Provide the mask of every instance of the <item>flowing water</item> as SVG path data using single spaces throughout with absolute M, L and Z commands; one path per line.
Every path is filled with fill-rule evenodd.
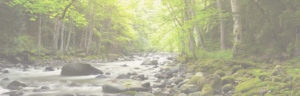
M 146 57 L 135 56 L 134 60 L 130 61 L 120 61 L 104 63 L 90 63 L 95 67 L 101 70 L 105 73 L 110 73 L 110 75 L 104 75 L 109 78 L 99 79 L 96 78 L 97 75 L 82 76 L 68 77 L 60 76 L 61 68 L 63 66 L 58 66 L 58 70 L 46 72 L 44 67 L 30 68 L 25 70 L 21 68 L 6 68 L 10 73 L 0 73 L 0 86 L 1 84 L 0 91 L 0 95 L 6 96 L 2 94 L 11 90 L 5 89 L 8 84 L 14 80 L 17 80 L 23 82 L 29 86 L 22 89 L 23 94 L 24 92 L 23 96 L 65 96 L 77 94 L 75 95 L 79 96 L 83 95 L 84 96 L 114 96 L 114 94 L 106 94 L 102 92 L 102 85 L 109 83 L 120 84 L 126 86 L 140 86 L 141 83 L 146 82 L 152 82 L 156 81 L 154 74 L 159 72 L 159 69 L 163 67 L 161 64 L 165 61 L 167 57 L 172 56 L 169 54 L 157 54 Z M 139 74 L 143 74 L 150 79 L 148 79 L 145 81 L 141 81 L 130 79 L 116 79 L 117 76 L 121 74 L 125 74 L 135 72 Z M 151 65 L 141 65 L 142 61 L 147 58 L 151 58 L 158 59 L 159 63 L 159 67 L 155 67 Z M 41 86 L 46 86 L 50 88 L 49 90 L 36 91 L 34 90 L 40 89 Z M 9 78 L 9 80 L 2 80 L 5 78 Z M 126 64 L 128 66 L 122 66 Z

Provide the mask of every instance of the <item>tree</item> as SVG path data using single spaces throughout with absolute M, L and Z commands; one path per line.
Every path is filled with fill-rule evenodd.
M 220 48 L 221 50 L 225 50 L 225 33 L 224 24 L 224 20 L 222 16 L 223 10 L 222 11 L 223 7 L 222 9 L 222 4 L 221 0 L 216 0 L 217 2 L 217 6 L 219 10 L 219 18 L 220 32 Z
M 240 46 L 242 37 L 242 22 L 241 24 L 239 9 L 240 11 L 239 6 L 239 0 L 231 0 L 231 5 L 233 16 L 233 22 L 234 20 L 233 28 L 233 32 L 235 36 L 234 37 L 233 55 L 234 56 L 238 56 L 240 50 Z

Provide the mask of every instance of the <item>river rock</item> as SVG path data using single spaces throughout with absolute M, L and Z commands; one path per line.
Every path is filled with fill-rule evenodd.
M 186 84 L 182 85 L 179 89 L 180 91 L 187 94 L 199 91 L 196 85 L 192 84 Z
M 116 96 L 135 96 L 136 92 L 129 91 L 127 92 L 123 92 Z
M 9 81 L 11 79 L 8 78 L 4 78 L 0 81 Z
M 119 74 L 121 75 L 117 76 L 117 79 L 130 79 L 130 75 L 126 74 Z
M 158 65 L 158 60 L 152 60 L 148 58 L 149 59 L 146 59 L 143 61 L 141 65 Z
M 154 75 L 156 78 L 161 79 L 167 79 L 172 77 L 172 75 L 164 73 L 158 73 Z
M 149 78 L 145 77 L 145 75 L 143 74 L 141 74 L 137 76 L 139 80 L 143 80 L 141 81 L 146 80 Z
M 145 82 L 147 83 L 143 83 L 142 86 L 146 88 L 150 88 L 151 86 L 150 82 Z
M 126 73 L 129 75 L 137 75 L 137 72 L 128 72 L 130 73 Z
M 162 81 L 164 82 L 161 82 L 152 86 L 155 88 L 165 88 L 167 86 L 167 82 L 166 81 Z
M 62 76 L 82 76 L 91 75 L 102 74 L 104 73 L 100 70 L 96 68 L 89 64 L 83 64 L 78 63 L 74 64 L 68 64 L 64 66 L 63 67 L 61 73 Z
M 10 91 L 12 92 L 3 93 L 6 94 L 10 96 L 23 96 L 24 92 L 23 94 L 23 91 Z
M 38 89 L 34 89 L 33 92 L 43 92 L 51 89 L 49 88 L 51 87 L 45 86 L 43 86 Z
M 3 73 L 9 73 L 9 71 L 8 70 L 4 70 Z
M 52 67 L 46 67 L 44 71 L 48 72 L 49 71 L 54 71 L 56 70 Z
M 191 93 L 187 96 L 202 96 L 201 93 L 201 91 L 199 91 L 197 92 Z
M 138 94 L 137 92 L 135 96 L 156 96 L 152 94 L 153 93 L 143 92 L 138 92 Z
M 167 57 L 167 60 L 172 60 L 172 61 L 176 59 L 175 57 Z
M 182 77 L 177 77 L 176 79 L 175 77 L 174 83 L 177 85 L 184 80 Z
M 122 67 L 128 67 L 128 65 L 127 64 L 123 64 L 123 65 L 120 66 Z
M 102 86 L 102 91 L 106 93 L 118 93 L 125 92 L 126 91 L 126 87 L 120 85 L 110 84 L 106 84 Z
M 231 84 L 227 84 L 222 87 L 222 91 L 226 93 L 229 92 L 229 91 L 234 89 L 233 85 Z
M 50 87 L 46 86 L 43 86 L 39 89 L 46 90 L 50 90 Z
M 140 92 L 147 92 L 151 90 L 150 88 L 140 87 L 132 87 L 125 90 L 127 91 Z
M 180 93 L 180 94 L 174 96 L 188 96 L 188 95 L 184 93 Z M 199 94 L 199 96 L 200 96 L 200 95 Z
M 95 77 L 98 79 L 101 79 L 108 78 L 104 75 L 101 74 Z
M 27 87 L 27 85 L 21 82 L 17 81 L 14 81 L 10 83 L 7 87 L 7 89 L 16 90 L 20 89 L 24 87 Z
M 111 73 L 110 72 L 106 72 L 105 75 L 111 75 Z

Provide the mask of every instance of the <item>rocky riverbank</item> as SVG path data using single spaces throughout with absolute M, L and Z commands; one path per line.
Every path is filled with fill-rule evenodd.
M 11 64 L 5 61 L 1 61 L 0 86 L 0 94 L 6 96 L 250 96 L 257 95 L 272 96 L 277 94 L 281 95 L 294 94 L 290 96 L 298 96 L 299 84 L 298 67 L 293 64 L 294 68 L 287 66 L 275 65 L 269 65 L 257 67 L 257 63 L 245 61 L 225 60 L 203 60 L 195 62 L 185 62 L 178 58 L 176 54 L 164 53 L 158 53 L 152 54 L 126 56 L 111 60 L 111 62 L 104 62 L 101 60 L 85 60 L 85 59 L 70 61 L 64 61 L 58 60 L 50 62 L 51 61 L 41 61 L 45 65 L 35 64 L 30 65 L 18 64 Z

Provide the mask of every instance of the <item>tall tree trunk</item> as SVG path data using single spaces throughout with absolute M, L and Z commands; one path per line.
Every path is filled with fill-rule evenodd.
M 201 30 L 200 30 L 199 26 L 195 26 L 197 27 L 194 27 L 194 29 L 196 32 L 198 36 L 197 35 L 198 39 L 198 46 L 199 44 L 198 48 L 204 48 L 204 44 L 203 39 L 201 34 Z
M 87 40 L 88 39 L 86 51 L 86 54 L 89 54 L 90 48 L 92 42 L 93 28 L 91 28 L 93 27 L 89 28 L 88 36 Z
M 62 23 L 63 21 L 60 34 L 60 42 L 61 40 L 60 45 L 60 50 L 63 54 L 64 50 L 64 36 L 65 26 L 65 22 L 63 20 Z
M 40 53 L 41 49 L 41 42 L 42 28 L 42 16 L 40 15 L 39 21 L 39 25 L 38 38 L 38 53 L 39 57 L 40 55 L 41 51 Z
M 94 10 L 95 12 L 94 8 L 95 9 L 93 5 L 92 0 L 89 0 L 89 17 L 90 21 L 89 19 L 88 32 L 87 45 L 86 50 L 86 54 L 89 54 L 90 48 L 92 41 L 93 34 L 94 24 Z
M 57 51 L 58 47 L 59 35 L 61 23 L 59 19 L 57 18 L 55 21 L 54 29 L 53 36 L 53 48 L 55 52 Z
M 296 39 L 295 46 L 296 54 L 294 55 L 299 56 L 300 56 L 300 32 L 298 28 L 296 34 Z
M 85 45 L 85 28 L 82 28 L 82 32 L 80 34 L 80 43 L 79 48 L 84 49 L 82 48 L 86 48 L 84 47 Z
M 192 27 L 187 29 L 187 31 L 189 35 L 189 44 L 188 42 L 189 46 L 189 49 L 192 55 L 194 60 L 196 59 L 195 43 L 195 39 L 193 35 L 193 30 L 194 32 L 193 28 L 195 27 L 194 24 L 195 23 L 190 23 L 194 26 Z M 192 0 L 185 0 L 184 5 L 185 3 L 185 24 L 191 24 L 189 23 L 192 19 L 192 14 L 193 16 L 192 7 Z
M 73 25 L 72 27 L 73 22 L 71 20 L 71 24 L 69 26 L 69 30 L 66 44 L 66 50 L 70 49 L 69 48 L 71 36 L 71 34 L 73 30 Z
M 235 36 L 234 39 L 233 52 L 233 56 L 235 57 L 239 55 L 240 47 L 242 36 L 242 24 L 240 18 L 239 7 L 239 3 L 238 1 L 240 0 L 231 0 L 231 5 L 233 16 L 234 25 L 233 26 L 233 31 Z
M 89 30 L 88 32 L 88 26 L 89 26 L 88 24 L 86 28 L 85 28 L 84 41 L 84 49 L 88 48 L 87 47 L 88 37 Z
M 220 30 L 220 46 L 221 50 L 225 50 L 225 36 L 224 23 L 224 19 L 222 17 L 223 10 L 221 0 L 217 0 L 217 6 L 219 10 L 219 16 Z

